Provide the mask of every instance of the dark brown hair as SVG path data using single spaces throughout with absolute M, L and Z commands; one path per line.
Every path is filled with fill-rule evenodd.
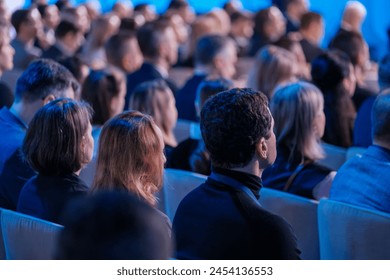
M 83 137 L 86 133 L 90 122 L 92 109 L 86 103 L 65 99 L 58 99 L 46 105 L 39 110 L 31 121 L 24 140 L 22 150 L 26 160 L 34 170 L 43 175 L 57 175 L 73 173 L 81 169 L 85 161 L 83 152 L 81 149 L 81 144 Z

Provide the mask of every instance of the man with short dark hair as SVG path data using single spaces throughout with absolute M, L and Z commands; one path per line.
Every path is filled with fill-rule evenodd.
M 75 94 L 79 89 L 79 85 L 71 74 L 66 68 L 51 60 L 41 59 L 33 62 L 29 66 L 23 73 L 17 82 L 15 92 L 15 100 L 10 109 L 5 107 L 0 110 L 0 144 L 0 184 L 0 207 L 15 210 L 17 204 L 19 193 L 24 184 L 34 173 L 27 163 L 23 161 L 20 149 L 27 129 L 30 122 L 37 111 L 43 106 L 53 100 L 64 97 L 69 98 L 74 98 Z
M 168 21 L 162 20 L 158 20 L 156 21 L 147 23 L 138 30 L 137 37 L 139 45 L 144 57 L 144 62 L 139 70 L 132 73 L 127 76 L 127 88 L 125 109 L 127 109 L 132 92 L 137 86 L 143 82 L 158 79 L 164 79 L 174 94 L 176 93 L 177 89 L 176 85 L 168 79 L 168 72 L 171 66 L 175 64 L 177 61 L 178 46 L 175 33 Z
M 324 34 L 324 22 L 322 17 L 320 14 L 313 12 L 308 12 L 302 15 L 299 32 L 302 36 L 302 40 L 300 41 L 307 63 L 311 63 L 315 58 L 325 51 L 321 49 L 320 44 Z
M 339 170 L 333 182 L 330 194 L 331 199 L 371 209 L 390 213 L 390 188 L 389 188 L 390 174 L 390 91 L 388 90 L 377 97 L 373 106 L 372 115 L 372 128 L 373 144 L 360 156 L 355 156 L 344 164 Z
M 177 94 L 176 99 L 176 106 L 178 110 L 178 118 L 193 121 L 198 121 L 194 103 L 198 86 L 206 77 L 231 79 L 235 73 L 235 65 L 237 61 L 237 50 L 234 42 L 230 37 L 219 35 L 207 35 L 200 38 L 196 45 L 195 54 L 195 65 L 194 74 Z
M 258 201 L 262 185 L 261 177 L 263 170 L 272 164 L 276 157 L 276 141 L 273 129 L 273 119 L 269 110 L 267 98 L 264 94 L 250 89 L 240 89 L 236 88 L 217 94 L 207 101 L 201 112 L 201 130 L 203 139 L 211 157 L 212 171 L 206 182 L 195 189 L 184 198 L 178 208 L 173 223 L 173 228 L 176 236 L 177 258 L 182 259 L 243 259 L 300 259 L 300 252 L 297 248 L 296 239 L 289 224 L 280 217 L 269 212 L 262 208 Z

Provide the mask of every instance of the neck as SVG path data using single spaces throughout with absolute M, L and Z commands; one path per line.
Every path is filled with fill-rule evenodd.
M 260 169 L 258 162 L 259 161 L 256 161 L 252 160 L 249 164 L 244 167 L 230 168 L 229 168 L 230 170 L 242 172 L 254 175 L 258 177 L 261 177 L 263 170 L 264 169 Z
M 26 45 L 32 45 L 33 43 L 33 39 L 35 38 L 30 38 L 32 37 L 25 34 L 20 33 L 20 34 L 17 35 L 17 39 Z
M 38 104 L 38 102 L 35 102 L 27 105 L 22 101 L 17 103 L 14 102 L 11 107 L 10 111 L 27 125 L 30 123 L 33 117 L 38 110 L 42 105 Z
M 300 32 L 303 38 L 304 38 L 308 41 L 313 44 L 318 45 L 319 43 L 316 37 L 313 32 L 312 32 L 309 30 L 300 30 Z
M 174 133 L 168 133 L 170 134 L 166 134 L 162 137 L 164 138 L 164 142 L 167 146 L 168 145 L 172 147 L 176 147 L 177 145 L 177 140 L 176 140 L 174 135 L 172 134 Z
M 377 139 L 374 139 L 373 142 L 373 144 L 384 148 L 388 150 L 390 150 L 390 144 L 389 142 Z
M 144 62 L 146 62 L 154 65 L 158 68 L 164 69 L 167 73 L 168 72 L 170 68 L 170 64 L 164 59 L 160 57 L 153 58 L 145 57 L 144 58 Z
M 208 75 L 212 73 L 213 71 L 212 67 L 207 65 L 196 65 L 194 69 L 194 73 L 199 74 L 203 74 Z

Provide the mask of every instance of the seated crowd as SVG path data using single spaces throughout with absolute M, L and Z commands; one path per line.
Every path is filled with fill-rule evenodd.
M 131 6 L 120 0 L 104 15 L 89 3 L 75 7 L 63 0 L 53 4 L 35 0 L 29 8 L 16 10 L 10 16 L 2 6 L 0 18 L 0 207 L 64 225 L 55 259 L 299 259 L 301 254 L 293 228 L 282 218 L 264 209 L 260 204 L 262 187 L 271 188 L 316 200 L 327 198 L 390 213 L 390 189 L 387 185 L 390 157 L 390 55 L 379 62 L 376 87 L 367 83 L 368 70 L 377 69 L 369 57 L 368 46 L 360 29 L 367 12 L 361 3 L 352 0 L 347 3 L 339 29 L 326 49 L 321 47 L 324 25 L 322 15 L 308 9 L 306 0 L 286 0 L 282 6 L 272 5 L 253 14 L 229 0 L 223 7 L 198 16 L 186 0 L 171 0 L 168 9 L 159 16 L 150 4 Z M 161 210 L 158 198 L 164 183 L 164 168 L 180 169 L 207 175 L 207 180 L 182 200 L 172 222 Z M 338 171 L 320 164 L 328 156 L 323 147 L 324 143 L 346 149 L 353 146 L 369 147 L 364 153 L 349 160 Z M 179 122 L 187 124 L 190 131 L 183 141 L 174 132 Z M 83 169 L 90 167 L 94 170 L 88 183 L 82 180 Z

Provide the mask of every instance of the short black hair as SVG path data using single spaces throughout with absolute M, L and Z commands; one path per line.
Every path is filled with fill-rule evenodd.
M 221 92 L 226 91 L 232 88 L 233 88 L 233 82 L 229 80 L 222 78 L 218 79 L 210 80 L 205 80 L 200 83 L 197 89 L 196 97 L 196 101 L 198 102 L 200 108 L 202 108 L 206 101 L 213 96 Z
M 81 29 L 75 24 L 66 20 L 62 20 L 58 25 L 55 31 L 55 34 L 56 38 L 63 38 L 69 33 L 77 34 L 77 33 L 81 32 Z
M 11 17 L 11 23 L 15 29 L 16 32 L 18 33 L 20 29 L 21 24 L 28 21 L 28 17 L 31 12 L 31 9 L 19 9 L 14 12 Z
M 256 150 L 256 146 L 262 137 L 268 139 L 271 135 L 272 117 L 268 105 L 268 98 L 262 93 L 249 88 L 235 88 L 230 90 L 222 92 L 210 98 L 202 108 L 200 125 L 203 139 L 207 149 L 210 153 L 212 165 L 224 168 L 245 167 L 252 159 Z
M 388 90 L 378 95 L 374 103 L 372 111 L 372 139 L 376 140 L 386 141 L 384 142 L 390 143 L 390 95 Z
M 28 102 L 32 102 L 44 98 L 50 94 L 53 94 L 56 98 L 65 97 L 64 93 L 70 86 L 75 92 L 79 91 L 80 86 L 68 69 L 56 62 L 50 59 L 39 59 L 34 61 L 33 61 L 17 80 L 15 91 L 15 101 L 24 100 Z
M 161 215 L 153 208 L 130 193 L 112 191 L 107 193 L 102 191 L 96 194 L 80 198 L 72 203 L 66 208 L 62 223 L 65 226 L 59 237 L 57 259 L 77 260 L 81 259 L 108 260 L 126 260 L 167 259 L 171 257 L 172 251 L 172 244 L 168 232 Z
M 225 36 L 221 35 L 214 34 L 212 35 L 205 35 L 199 39 L 196 45 L 195 54 L 195 64 L 208 65 L 212 63 L 214 58 L 223 50 L 225 49 L 227 45 L 231 42 L 231 39 Z
M 115 65 L 120 65 L 122 60 L 125 56 L 131 47 L 131 41 L 136 41 L 137 39 L 134 33 L 128 32 L 122 32 L 111 36 L 105 44 L 105 50 L 107 58 L 108 61 Z
M 154 58 L 159 56 L 159 49 L 160 45 L 165 39 L 166 29 L 172 28 L 170 24 L 167 20 L 158 20 L 147 23 L 140 28 L 137 33 L 137 37 L 140 48 L 144 56 Z

